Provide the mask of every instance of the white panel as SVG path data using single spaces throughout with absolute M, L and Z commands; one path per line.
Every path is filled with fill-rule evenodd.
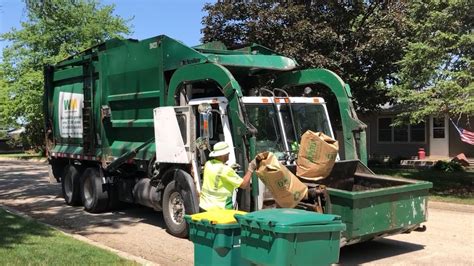
M 156 162 L 175 163 L 189 163 L 190 159 L 187 154 L 182 138 L 175 111 L 173 107 L 161 107 L 154 109 L 154 126 L 156 150 Z
M 63 138 L 83 138 L 83 113 L 82 115 L 83 103 L 84 98 L 83 94 L 66 92 L 59 92 L 59 109 L 58 116 L 60 136 Z
M 236 158 L 235 153 L 232 136 L 229 122 L 228 117 L 226 114 L 227 107 L 227 103 L 226 102 L 224 103 L 220 103 L 219 106 L 219 110 L 222 115 L 221 116 L 221 123 L 223 127 L 224 139 L 224 140 L 229 146 L 231 150 L 230 157 L 229 155 L 229 160 L 227 161 L 227 165 L 231 165 L 235 163 L 236 163 Z

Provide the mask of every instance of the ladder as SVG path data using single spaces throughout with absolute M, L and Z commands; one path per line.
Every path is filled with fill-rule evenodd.
M 83 93 L 84 97 L 82 113 L 83 117 L 83 155 L 95 155 L 94 142 L 94 126 L 92 118 L 93 118 L 93 101 L 92 97 L 94 86 L 94 71 L 92 61 L 91 59 L 83 65 Z

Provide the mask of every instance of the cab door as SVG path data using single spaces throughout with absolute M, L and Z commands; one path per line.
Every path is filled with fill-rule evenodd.
M 188 106 L 180 106 L 176 107 L 159 107 L 154 109 L 154 127 L 156 150 L 156 162 L 161 163 L 170 163 L 189 164 L 192 159 L 191 140 L 195 139 L 194 127 L 192 116 L 191 108 Z

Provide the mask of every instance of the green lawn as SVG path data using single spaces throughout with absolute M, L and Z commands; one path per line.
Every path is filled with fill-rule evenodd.
M 27 159 L 38 158 L 36 159 L 42 158 L 46 158 L 40 154 L 36 153 L 13 153 L 11 154 L 0 154 L 0 160 L 2 157 L 9 158 L 23 159 Z
M 439 201 L 457 203 L 474 205 L 474 172 L 458 172 L 450 173 L 427 169 L 423 170 L 415 169 L 392 169 L 374 168 L 373 171 L 378 174 L 403 177 L 413 179 L 429 181 L 433 183 L 433 187 L 430 191 L 431 197 L 432 200 Z
M 29 220 L 12 214 L 0 208 L 0 265 L 92 265 L 106 265 L 110 264 L 117 265 L 137 265 L 134 262 L 123 259 L 116 255 L 110 252 L 85 243 L 65 235 L 58 231 L 50 228 L 33 220 Z

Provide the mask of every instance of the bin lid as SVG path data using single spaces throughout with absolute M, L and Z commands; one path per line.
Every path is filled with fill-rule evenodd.
M 336 215 L 325 214 L 297 209 L 281 208 L 279 209 L 267 209 L 246 214 L 247 215 L 241 216 L 239 215 L 238 217 L 248 221 L 253 221 L 279 227 L 284 226 L 286 227 L 297 226 L 324 225 L 329 224 L 341 224 L 341 217 Z
M 211 224 L 233 224 L 237 223 L 236 219 L 234 217 L 235 214 L 243 215 L 248 213 L 243 211 L 233 210 L 211 210 L 213 211 L 209 211 L 195 214 L 191 215 L 191 220 L 194 221 L 206 221 L 210 223 Z

